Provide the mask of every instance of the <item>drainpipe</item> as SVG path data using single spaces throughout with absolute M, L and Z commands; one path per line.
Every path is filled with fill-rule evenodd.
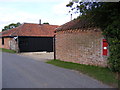
M 54 47 L 54 60 L 56 60 L 56 49 L 55 38 L 56 35 L 54 35 L 54 41 L 53 39 L 54 45 L 53 49 Z
M 17 53 L 19 53 L 20 52 L 19 47 L 19 37 L 17 35 Z

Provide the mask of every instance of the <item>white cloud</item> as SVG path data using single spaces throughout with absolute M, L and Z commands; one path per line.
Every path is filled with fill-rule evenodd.
M 61 3 L 54 6 L 53 7 L 53 12 L 56 14 L 65 14 L 66 11 L 66 15 L 67 14 L 69 10 L 70 9 L 66 7 L 66 4 L 68 4 L 68 1 L 65 1 Z
M 70 14 L 68 14 L 69 8 L 66 7 L 66 4 L 70 1 L 68 0 L 0 0 L 0 2 L 2 1 L 7 2 L 7 1 L 11 2 L 9 1 L 13 2 L 17 2 L 21 1 L 22 3 L 27 2 L 38 2 L 36 1 L 41 2 L 39 1 L 43 2 L 41 1 L 48 2 L 46 1 L 51 2 L 56 2 L 56 5 L 54 5 L 53 4 L 52 9 L 50 9 L 48 8 L 50 12 L 47 12 L 47 9 L 45 13 L 45 10 L 36 12 L 36 13 L 24 11 L 23 9 L 19 8 L 19 9 L 16 7 L 0 7 L 0 30 L 1 32 L 2 28 L 5 28 L 3 27 L 12 23 L 16 23 L 19 22 L 24 23 L 22 22 L 33 23 L 39 23 L 39 19 L 42 19 L 42 23 L 47 22 L 51 23 L 49 24 L 57 25 L 61 25 L 69 21 L 70 21 Z M 77 17 L 77 15 L 73 15 L 73 18 Z
M 2 9 L 2 13 L 0 15 L 0 30 L 1 32 L 2 28 L 5 28 L 3 27 L 12 23 L 13 23 L 22 22 L 20 23 L 27 22 L 31 23 L 34 22 L 38 22 L 38 19 L 42 16 L 39 15 L 26 12 L 20 11 L 15 10 L 17 9 L 9 8 L 0 8 L 0 12 Z
M 69 12 L 70 8 L 66 7 L 66 6 L 69 2 L 68 1 L 64 1 L 64 2 L 58 4 L 54 6 L 53 5 L 53 10 L 52 10 L 54 14 L 56 14 L 58 16 L 59 20 L 59 23 L 60 21 L 62 25 L 63 24 L 71 20 L 71 16 Z M 77 14 L 73 14 L 72 17 L 73 20 L 75 18 L 79 15 Z M 59 18 L 60 17 L 62 16 L 62 18 Z
M 70 1 L 68 0 L 0 0 L 0 2 L 47 2 L 45 3 L 54 2 L 59 2 Z

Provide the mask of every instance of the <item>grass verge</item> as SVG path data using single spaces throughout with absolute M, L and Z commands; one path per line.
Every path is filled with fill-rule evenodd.
M 7 49 L 1 48 L 0 47 L 0 51 L 10 53 L 16 53 L 16 51 Z
M 107 68 L 100 67 L 96 66 L 86 65 L 80 64 L 69 62 L 62 61 L 58 60 L 50 60 L 52 61 L 47 61 L 48 64 L 52 64 L 57 66 L 69 69 L 76 70 L 84 74 L 86 74 L 104 83 L 114 87 L 118 87 L 118 80 L 116 78 L 116 73 L 112 72 Z

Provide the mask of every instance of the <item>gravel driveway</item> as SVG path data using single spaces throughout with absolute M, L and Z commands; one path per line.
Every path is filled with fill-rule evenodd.
M 29 52 L 25 53 L 19 53 L 18 55 L 25 57 L 26 57 L 36 60 L 46 62 L 46 61 L 54 59 L 54 52 Z

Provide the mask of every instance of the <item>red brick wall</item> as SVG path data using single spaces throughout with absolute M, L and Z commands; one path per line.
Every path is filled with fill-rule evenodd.
M 10 39 L 11 41 L 11 38 L 4 38 L 4 45 L 2 45 L 2 38 L 0 38 L 0 48 L 3 48 L 10 49 L 9 44 Z
M 56 37 L 56 58 L 61 60 L 66 61 L 77 63 L 93 65 L 99 66 L 103 66 L 103 67 L 107 66 L 107 62 L 106 58 L 102 56 L 102 41 L 103 37 L 101 33 L 103 33 L 98 29 L 94 29 L 90 30 L 73 30 L 61 31 L 57 32 Z
M 0 38 L 0 48 L 10 49 L 13 50 L 17 50 L 17 42 L 12 38 L 4 38 L 4 45 L 2 45 L 2 38 Z M 11 45 L 10 46 L 10 44 L 11 44 Z

